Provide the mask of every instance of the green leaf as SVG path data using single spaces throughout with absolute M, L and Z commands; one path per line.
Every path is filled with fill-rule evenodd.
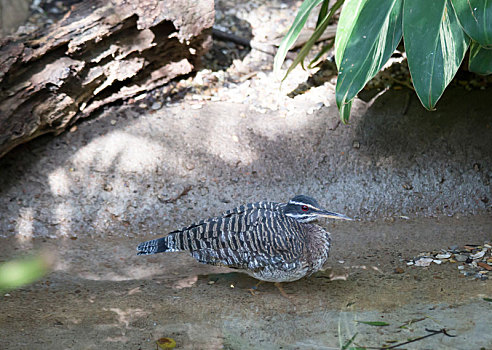
M 347 0 L 344 5 L 339 18 L 335 39 L 335 61 L 339 69 L 342 56 L 345 50 L 345 48 L 361 10 L 366 1 L 367 0 Z
M 334 44 L 334 40 L 330 40 L 328 44 L 324 46 L 323 47 L 318 53 L 313 60 L 312 59 L 308 66 L 308 69 L 313 69 L 320 58 L 332 48 Z
M 387 326 L 390 324 L 385 322 L 379 321 L 356 321 L 356 322 L 365 324 L 373 326 Z
M 451 0 L 452 4 L 457 15 L 460 23 L 467 35 L 477 42 L 482 46 L 492 48 L 492 0 Z
M 0 291 L 14 289 L 27 284 L 33 283 L 47 273 L 49 264 L 46 259 L 46 257 L 40 256 L 14 260 L 0 264 Z
M 317 54 L 313 60 L 312 59 L 310 63 L 309 62 L 308 69 L 313 69 L 315 65 L 316 62 L 327 52 L 334 46 L 334 41 L 333 39 L 326 45 L 324 45 L 322 49 Z M 328 14 L 329 6 L 329 0 L 324 0 L 319 12 L 316 27 L 317 28 L 320 26 L 324 19 Z
M 313 46 L 316 42 L 321 36 L 327 27 L 331 18 L 332 18 L 336 10 L 341 7 L 345 0 L 338 0 L 331 8 L 328 14 L 317 27 L 314 32 L 310 38 L 301 49 L 291 65 L 288 69 L 283 79 L 284 80 L 288 75 L 298 64 L 303 62 L 305 58 Z
M 353 100 L 351 100 L 339 106 L 339 113 L 342 121 L 345 125 L 348 122 L 350 115 L 351 108 Z
M 403 8 L 403 35 L 409 68 L 416 92 L 423 105 L 432 111 L 445 89 L 456 73 L 463 59 L 469 44 L 470 40 L 461 28 L 453 8 L 447 0 L 414 0 L 405 2 Z
M 326 16 L 327 16 L 329 8 L 329 0 L 324 0 L 319 12 L 317 22 L 316 27 L 318 27 Z
M 335 58 L 339 71 L 336 89 L 336 99 L 342 121 L 347 123 L 350 113 L 351 101 L 369 80 L 373 78 L 391 56 L 401 39 L 402 35 L 402 6 L 403 0 L 348 0 L 343 9 L 340 17 L 335 44 Z
M 490 298 L 484 297 L 483 300 L 488 302 L 492 302 L 492 298 Z
M 492 74 L 492 49 L 488 49 L 480 46 L 477 42 L 473 41 L 470 47 L 469 66 L 469 70 L 478 74 L 485 75 Z
M 297 15 L 293 23 L 288 32 L 283 39 L 275 56 L 274 61 L 274 72 L 277 74 L 280 70 L 282 65 L 289 50 L 293 45 L 297 39 L 309 16 L 312 10 L 324 0 L 305 0 L 300 7 Z
M 355 333 L 352 337 L 352 338 L 347 341 L 341 348 L 341 350 L 346 350 L 353 342 L 358 334 L 359 333 Z

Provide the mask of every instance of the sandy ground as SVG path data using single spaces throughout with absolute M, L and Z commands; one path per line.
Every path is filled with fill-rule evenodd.
M 476 216 L 472 218 L 401 220 L 393 222 L 360 222 L 327 225 L 334 237 L 334 249 L 326 270 L 308 278 L 283 285 L 291 299 L 285 299 L 271 283 L 261 284 L 253 297 L 248 290 L 257 282 L 248 276 L 227 269 L 198 264 L 184 253 L 163 254 L 149 257 L 135 257 L 135 245 L 142 240 L 117 237 L 101 239 L 36 239 L 30 242 L 34 248 L 52 252 L 57 256 L 56 270 L 34 285 L 10 292 L 1 298 L 0 310 L 0 336 L 3 349 L 155 349 L 155 339 L 171 336 L 182 349 L 337 349 L 355 335 L 355 344 L 362 346 L 381 346 L 428 334 L 424 328 L 438 330 L 444 328 L 456 338 L 438 335 L 404 346 L 408 349 L 491 349 L 492 304 L 482 298 L 492 296 L 491 281 L 478 281 L 459 274 L 456 264 L 432 265 L 426 268 L 408 267 L 402 259 L 410 259 L 421 251 L 445 248 L 450 242 L 461 245 L 490 239 L 491 216 Z M 18 255 L 26 245 L 14 238 L 2 240 L 0 255 L 2 259 Z M 356 321 L 385 321 L 389 326 L 381 327 L 362 324 Z M 401 268 L 403 273 L 395 273 L 395 268 Z
M 413 91 L 390 89 L 373 101 L 355 100 L 350 125 L 340 124 L 334 98 L 334 80 L 328 82 L 292 99 L 285 95 L 309 76 L 299 68 L 282 85 L 270 72 L 272 57 L 252 51 L 234 59 L 227 71 L 203 71 L 189 81 L 169 100 L 159 90 L 107 109 L 58 136 L 45 136 L 18 148 L 0 160 L 0 261 L 39 251 L 49 252 L 57 259 L 53 271 L 39 282 L 0 296 L 0 349 L 155 349 L 158 337 L 172 337 L 182 349 L 338 349 L 355 335 L 353 346 L 379 347 L 430 334 L 426 329 L 447 329 L 453 338 L 440 334 L 401 347 L 407 349 L 492 349 L 492 304 L 483 298 L 492 298 L 492 279 L 482 281 L 461 275 L 455 263 L 412 268 L 404 262 L 417 254 L 464 244 L 481 244 L 492 239 L 492 151 L 492 114 L 490 108 L 491 89 L 467 91 L 456 87 L 447 90 L 433 113 L 424 110 Z M 286 201 L 298 193 L 312 195 L 326 208 L 356 218 L 355 222 L 321 222 L 333 235 L 333 250 L 325 272 L 283 286 L 291 298 L 286 300 L 272 284 L 261 284 L 255 296 L 248 291 L 257 281 L 238 272 L 199 264 L 183 253 L 137 258 L 135 248 L 138 243 L 244 203 L 262 200 Z M 226 1 L 219 1 L 218 17 L 223 25 L 233 18 L 249 25 L 254 40 L 268 42 L 268 32 L 286 28 L 296 5 L 289 2 L 288 8 L 276 2 L 241 2 L 228 14 Z M 389 326 L 371 326 L 356 321 L 385 321 Z M 232 57 L 225 44 L 213 52 Z M 287 11 L 277 23 L 272 18 Z M 264 26 L 266 22 L 279 24 L 275 28 Z

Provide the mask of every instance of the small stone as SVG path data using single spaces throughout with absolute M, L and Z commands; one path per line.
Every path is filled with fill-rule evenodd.
M 207 195 L 209 192 L 208 188 L 206 187 L 201 187 L 200 190 L 200 195 L 203 196 Z
M 114 126 L 114 124 L 115 126 L 117 122 L 116 121 L 116 120 L 112 120 L 111 119 L 110 124 Z
M 404 270 L 400 267 L 398 267 L 394 269 L 394 273 L 399 274 L 405 273 L 404 272 Z
M 158 110 L 162 107 L 162 103 L 160 102 L 154 102 L 151 107 L 152 110 Z
M 211 280 L 210 281 L 209 280 L 207 284 L 209 285 L 211 285 L 215 284 L 215 281 Z
M 486 280 L 488 279 L 488 275 L 486 274 L 477 273 L 474 277 L 481 280 Z
M 451 257 L 451 253 L 439 253 L 441 254 L 437 254 L 436 257 L 438 259 L 447 259 Z
M 435 259 L 434 258 L 433 263 L 440 265 L 442 262 L 443 261 Z
M 487 271 L 491 271 L 492 270 L 492 266 L 490 266 L 487 264 L 483 262 L 478 262 L 477 265 L 487 270 Z
M 193 163 L 185 163 L 185 167 L 186 169 L 191 171 L 192 170 L 196 167 L 195 166 Z
M 479 259 L 481 258 L 485 255 L 486 251 L 485 249 L 483 250 L 482 251 L 475 254 L 470 255 L 471 258 L 474 259 Z
M 465 262 L 468 258 L 468 256 L 461 254 L 456 254 L 455 256 L 455 260 L 459 262 Z
M 110 192 L 113 190 L 112 186 L 109 184 L 105 184 L 103 188 L 105 191 Z
M 354 140 L 352 145 L 354 149 L 359 149 L 360 147 L 360 142 L 356 140 Z
M 410 266 L 414 265 L 414 262 L 413 261 L 410 261 L 406 263 L 408 265 L 406 266 Z
M 433 259 L 431 258 L 422 258 L 415 262 L 415 266 L 424 267 L 428 267 L 433 261 Z
M 402 187 L 406 190 L 412 190 L 413 188 L 414 187 L 410 184 L 406 183 L 407 184 L 403 184 Z
M 69 131 L 71 133 L 75 133 L 73 132 L 77 131 L 77 126 L 75 125 L 71 127 Z
M 459 265 L 458 268 L 460 270 L 464 270 L 465 266 L 461 265 Z

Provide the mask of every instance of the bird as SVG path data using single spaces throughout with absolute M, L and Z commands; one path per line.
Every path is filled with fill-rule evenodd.
M 164 237 L 140 243 L 137 248 L 137 255 L 147 255 L 166 252 L 187 251 L 200 263 L 229 267 L 244 272 L 260 281 L 273 282 L 285 296 L 280 284 L 282 282 L 291 282 L 311 275 L 321 269 L 327 260 L 331 246 L 330 232 L 312 222 L 321 217 L 346 220 L 353 220 L 347 216 L 321 208 L 316 200 L 306 195 L 296 195 L 286 203 L 263 201 L 239 206 L 223 213 L 222 215 L 203 220 L 170 233 Z

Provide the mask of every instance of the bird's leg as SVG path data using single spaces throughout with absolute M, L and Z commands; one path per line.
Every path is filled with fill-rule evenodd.
M 250 293 L 254 296 L 259 285 L 263 283 L 265 281 L 260 280 L 255 286 L 249 289 Z
M 290 300 L 291 298 L 284 290 L 282 287 L 280 282 L 275 282 L 274 284 L 278 289 L 282 295 L 284 297 Z

